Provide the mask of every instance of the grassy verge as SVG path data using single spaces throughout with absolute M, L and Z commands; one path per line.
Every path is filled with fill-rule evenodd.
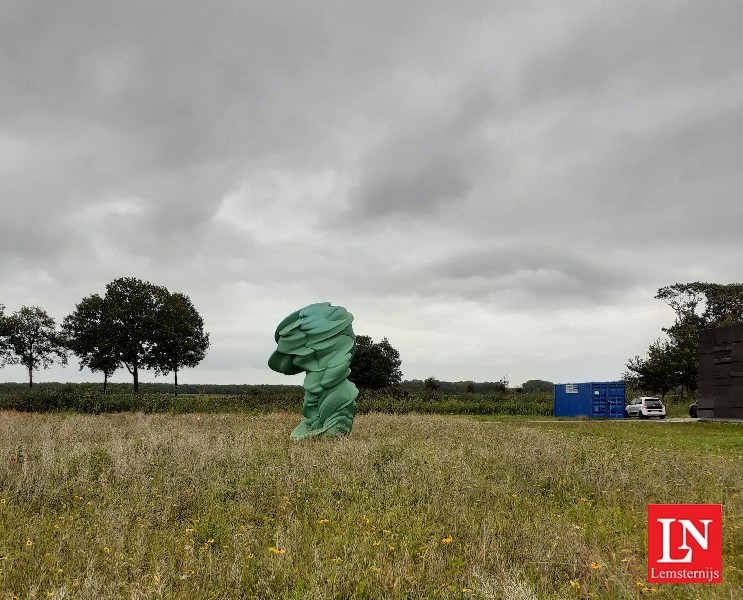
M 524 420 L 489 421 L 438 416 L 369 414 L 357 417 L 351 437 L 291 443 L 287 436 L 299 418 L 293 414 L 146 415 L 142 414 L 76 415 L 2 412 L 0 416 L 0 595 L 4 598 L 458 598 L 730 598 L 743 597 L 743 480 L 743 438 L 741 426 L 720 424 L 623 422 L 536 423 Z M 645 506 L 652 502 L 720 502 L 724 511 L 724 584 L 716 586 L 652 586 L 645 584 Z

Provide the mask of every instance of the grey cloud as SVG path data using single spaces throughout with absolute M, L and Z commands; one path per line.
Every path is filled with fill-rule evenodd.
M 441 204 L 455 202 L 468 192 L 471 186 L 461 166 L 450 160 L 435 160 L 427 164 L 416 165 L 413 158 L 408 164 L 398 164 L 397 169 L 369 182 L 357 201 L 363 217 L 375 217 L 398 213 L 409 213 L 419 216 L 431 213 Z
M 121 275 L 135 275 L 187 293 L 221 328 L 213 340 L 215 372 L 264 363 L 260 337 L 242 342 L 222 320 L 226 311 L 238 330 L 260 329 L 270 309 L 324 299 L 346 299 L 371 313 L 377 304 L 400 307 L 400 336 L 428 305 L 452 314 L 479 306 L 485 319 L 529 314 L 538 326 L 554 310 L 624 310 L 671 280 L 735 277 L 740 250 L 741 128 L 741 7 L 734 3 L 576 2 L 569 7 L 545 1 L 313 2 L 219 0 L 214 2 L 30 2 L 8 2 L 0 26 L 0 187 L 0 266 L 4 279 L 20 282 L 3 288 L 2 302 L 12 309 L 31 298 L 61 317 L 81 298 Z M 256 354 L 230 362 L 230 354 L 244 342 Z M 456 334 L 442 329 L 436 343 Z

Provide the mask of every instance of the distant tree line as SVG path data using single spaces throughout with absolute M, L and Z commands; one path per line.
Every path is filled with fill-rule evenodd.
M 697 390 L 698 358 L 698 340 L 699 330 L 743 323 L 743 284 L 713 284 L 701 282 L 693 282 L 661 287 L 654 298 L 664 301 L 675 313 L 675 320 L 670 326 L 662 329 L 665 334 L 664 338 L 660 337 L 650 345 L 644 357 L 637 355 L 628 360 L 624 376 L 626 381 L 640 388 L 663 396 L 670 391 L 678 388 L 690 392 Z
M 107 285 L 105 295 L 93 294 L 82 299 L 71 314 L 64 318 L 61 327 L 40 307 L 25 307 L 6 317 L 4 305 L 0 305 L 0 364 L 21 364 L 28 370 L 29 387 L 33 386 L 33 375 L 36 370 L 49 368 L 56 360 L 65 365 L 70 352 L 77 356 L 81 366 L 104 375 L 104 392 L 109 379 L 122 365 L 132 375 L 134 390 L 139 391 L 139 373 L 141 369 L 154 369 L 159 376 L 174 373 L 175 390 L 177 394 L 179 370 L 199 365 L 209 346 L 209 335 L 205 330 L 202 318 L 187 296 L 133 277 L 118 278 Z

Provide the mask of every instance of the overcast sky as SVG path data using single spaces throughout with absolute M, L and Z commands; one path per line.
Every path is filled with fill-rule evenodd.
M 275 326 L 289 313 L 312 302 L 329 301 L 353 312 L 355 333 L 387 338 L 401 353 L 404 378 L 482 381 L 544 379 L 561 382 L 619 379 L 629 356 L 643 354 L 674 313 L 653 295 L 661 285 L 699 280 L 722 283 L 743 282 L 743 2 L 721 1 L 381 0 L 37 1 L 0 0 L 0 302 L 10 314 L 24 305 L 41 306 L 60 322 L 81 299 L 121 276 L 134 276 L 188 295 L 204 318 L 213 345 L 201 366 L 178 375 L 182 383 L 301 383 L 302 375 L 288 378 L 268 370 Z M 74 360 L 36 375 L 38 381 L 98 381 Z M 23 367 L 4 367 L 0 381 L 25 381 Z M 124 369 L 113 380 L 131 381 Z

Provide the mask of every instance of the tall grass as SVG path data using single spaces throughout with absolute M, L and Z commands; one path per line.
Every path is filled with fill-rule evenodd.
M 742 467 L 743 447 L 736 425 L 617 422 L 550 423 L 485 421 L 456 417 L 370 414 L 357 417 L 350 437 L 293 443 L 287 437 L 299 418 L 291 414 L 146 415 L 142 414 L 76 415 L 2 412 L 0 416 L 0 596 L 24 598 L 506 598 L 732 598 L 743 597 Z M 724 510 L 724 584 L 717 586 L 650 586 L 645 583 L 645 513 L 648 502 L 721 502 Z M 697 440 L 692 452 L 679 441 Z

